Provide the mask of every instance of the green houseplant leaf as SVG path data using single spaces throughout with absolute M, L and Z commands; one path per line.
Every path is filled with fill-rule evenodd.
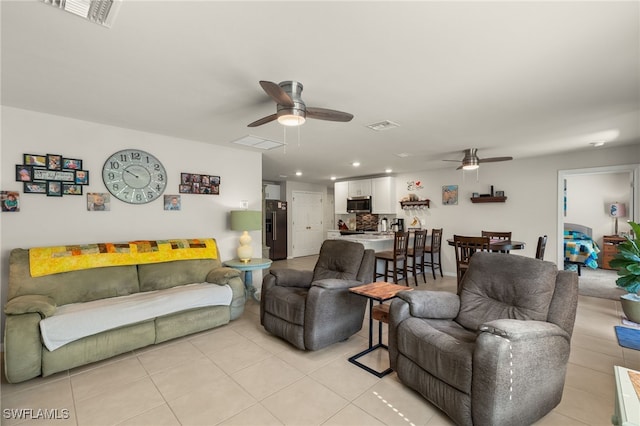
M 626 241 L 618 245 L 618 252 L 610 263 L 611 267 L 617 269 L 619 278 L 616 281 L 616 285 L 624 289 L 629 293 L 640 293 L 640 225 L 629 220 L 629 223 L 634 232 L 635 238 L 626 236 Z

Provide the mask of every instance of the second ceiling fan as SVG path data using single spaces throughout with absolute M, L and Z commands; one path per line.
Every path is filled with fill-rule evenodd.
M 304 87 L 301 83 L 294 81 L 284 81 L 278 84 L 268 81 L 259 81 L 260 84 L 263 89 L 277 104 L 277 112 L 257 120 L 249 124 L 248 127 L 256 127 L 270 122 L 276 120 L 280 123 L 286 126 L 298 126 L 304 123 L 307 118 L 318 119 L 330 121 L 347 122 L 353 118 L 353 115 L 348 113 L 330 109 L 313 107 L 307 107 L 301 98 L 301 93 Z
M 513 160 L 513 157 L 509 156 L 501 157 L 479 158 L 477 154 L 477 148 L 472 148 L 470 149 L 464 149 L 464 158 L 461 160 L 442 160 L 445 161 L 452 161 L 461 163 L 457 170 L 461 169 L 468 170 L 473 170 L 478 168 L 480 163 L 495 162 L 506 161 Z

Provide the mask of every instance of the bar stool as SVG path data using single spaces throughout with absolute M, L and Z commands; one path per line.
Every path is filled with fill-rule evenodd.
M 424 267 L 430 267 L 432 271 L 433 278 L 436 279 L 435 269 L 441 270 L 440 271 L 441 278 L 443 275 L 440 258 L 441 245 L 443 230 L 441 227 L 440 229 L 433 229 L 432 231 L 431 244 L 425 245 L 424 254 L 425 255 L 424 262 Z M 426 255 L 429 255 L 429 259 L 426 258 Z
M 470 260 L 473 254 L 478 251 L 489 251 L 490 241 L 488 236 L 477 237 L 469 236 L 462 236 L 454 235 L 457 273 L 457 294 L 460 294 L 462 278 L 468 269 Z
M 536 252 L 536 256 L 535 254 L 536 259 L 543 260 L 547 241 L 547 235 L 539 236 L 538 240 Z
M 485 237 L 489 237 L 489 239 L 506 240 L 511 240 L 511 238 L 512 232 L 506 232 L 486 231 L 482 231 L 481 236 Z M 509 253 L 509 250 L 500 250 L 499 252 L 505 253 Z
M 375 253 L 376 263 L 376 279 L 384 276 L 384 281 L 388 282 L 389 273 L 392 273 L 394 283 L 398 285 L 398 272 L 400 272 L 403 279 L 407 280 L 407 251 L 408 237 L 409 233 L 400 231 L 395 233 L 394 238 L 394 247 L 392 251 L 383 251 Z M 384 262 L 384 272 L 378 272 L 377 270 L 378 259 Z M 392 269 L 389 268 L 391 262 Z M 400 266 L 400 262 L 402 262 L 402 266 Z
M 414 234 L 413 247 L 409 247 L 407 250 L 407 264 L 409 258 L 412 258 L 412 263 L 407 265 L 407 269 L 410 270 L 414 277 L 416 286 L 418 286 L 418 280 L 417 275 L 422 274 L 425 285 L 426 283 L 424 260 L 424 251 L 427 234 L 427 230 L 416 230 L 412 233 Z M 407 279 L 407 286 L 408 284 L 408 277 Z

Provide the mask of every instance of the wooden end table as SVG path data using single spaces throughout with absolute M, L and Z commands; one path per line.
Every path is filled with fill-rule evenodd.
M 373 351 L 381 348 L 388 350 L 388 346 L 382 343 L 382 323 L 388 323 L 389 305 L 384 305 L 383 302 L 395 298 L 400 291 L 411 291 L 413 288 L 386 282 L 374 282 L 372 283 L 350 288 L 349 291 L 355 294 L 365 297 L 369 299 L 369 341 L 368 348 L 348 359 L 352 363 L 376 376 L 380 378 L 392 372 L 391 368 L 381 371 L 377 371 L 361 363 L 357 359 Z M 378 343 L 373 344 L 373 320 L 378 320 Z M 380 303 L 374 307 L 374 300 Z

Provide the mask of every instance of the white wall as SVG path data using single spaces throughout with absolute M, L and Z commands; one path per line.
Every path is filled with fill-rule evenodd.
M 38 246 L 120 241 L 145 239 L 215 237 L 218 243 L 221 260 L 234 258 L 239 236 L 229 229 L 229 211 L 240 208 L 242 200 L 248 200 L 250 210 L 261 210 L 262 182 L 261 178 L 262 166 L 260 153 L 197 142 L 7 107 L 2 107 L 2 134 L 0 184 L 0 190 L 18 190 L 21 194 L 20 212 L 0 214 L 0 239 L 2 306 L 6 303 L 9 251 L 17 247 L 26 248 Z M 216 175 L 221 177 L 220 195 L 199 195 L 181 194 L 182 211 L 164 211 L 161 199 L 145 205 L 132 205 L 112 199 L 110 212 L 88 212 L 86 205 L 86 195 L 55 197 L 22 193 L 22 183 L 15 181 L 15 164 L 20 164 L 24 153 L 46 154 L 50 153 L 83 160 L 83 167 L 90 172 L 90 182 L 84 192 L 107 192 L 101 178 L 101 170 L 105 160 L 112 153 L 125 148 L 138 148 L 154 154 L 166 167 L 169 181 L 165 194 L 179 194 L 178 187 L 181 172 Z M 254 253 L 261 253 L 262 236 L 260 231 L 252 231 Z M 254 274 L 255 282 L 261 281 L 260 274 Z
M 592 237 L 602 248 L 602 239 L 604 235 L 614 235 L 614 219 L 610 217 L 607 207 L 610 203 L 617 202 L 624 203 L 629 211 L 632 199 L 631 182 L 632 174 L 628 173 L 599 173 L 584 175 L 574 175 L 566 177 L 567 185 L 567 213 L 563 220 L 567 223 L 574 223 L 584 225 L 593 229 Z M 628 218 L 618 218 L 618 232 L 628 232 L 630 228 L 626 222 Z
M 513 253 L 525 256 L 534 256 L 538 236 L 546 234 L 549 238 L 544 259 L 556 262 L 557 257 L 558 225 L 558 171 L 562 170 L 615 165 L 640 164 L 640 144 L 629 146 L 580 151 L 576 153 L 484 164 L 479 169 L 476 182 L 476 172 L 464 172 L 454 168 L 397 175 L 396 180 L 396 192 L 398 199 L 410 193 L 407 189 L 407 182 L 420 181 L 424 188 L 412 192 L 423 198 L 431 199 L 431 208 L 418 213 L 424 227 L 429 229 L 442 227 L 445 241 L 442 250 L 443 271 L 450 275 L 455 275 L 455 256 L 453 248 L 447 245 L 446 239 L 452 238 L 454 234 L 467 235 L 479 235 L 482 230 L 499 231 L 512 231 L 513 239 L 527 242 L 526 248 Z M 485 203 L 473 204 L 469 199 L 473 192 L 489 193 L 491 184 L 497 190 L 502 190 L 508 198 L 505 203 Z M 443 185 L 459 185 L 459 205 L 442 205 L 442 189 Z M 405 217 L 408 224 L 415 212 L 408 213 L 401 210 L 398 203 L 398 217 Z

